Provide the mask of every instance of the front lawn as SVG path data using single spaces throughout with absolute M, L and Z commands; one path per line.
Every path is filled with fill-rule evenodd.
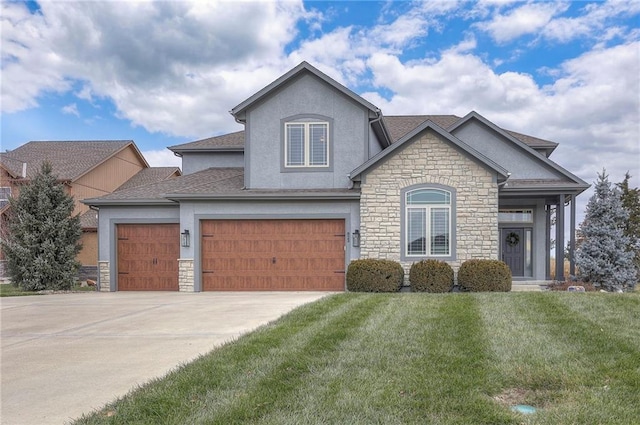
M 632 424 L 640 418 L 640 294 L 566 293 L 420 294 L 361 294 L 347 293 L 329 297 L 304 307 L 149 384 L 96 413 L 79 419 L 76 424 L 230 424 L 234 423 L 295 424 Z M 537 414 L 525 415 L 511 411 L 511 405 L 525 404 L 537 407 Z

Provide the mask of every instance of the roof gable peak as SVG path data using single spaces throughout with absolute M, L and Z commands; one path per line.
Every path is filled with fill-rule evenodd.
M 306 60 L 302 62 L 233 108 L 229 112 L 240 122 L 244 122 L 244 115 L 245 111 L 257 102 L 263 99 L 293 79 L 304 73 L 308 73 L 316 77 L 364 107 L 377 114 L 381 113 L 379 108 L 334 79 L 310 64 Z

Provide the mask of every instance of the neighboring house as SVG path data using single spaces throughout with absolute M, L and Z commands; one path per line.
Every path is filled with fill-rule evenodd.
M 7 199 L 11 196 L 18 196 L 21 186 L 31 181 L 32 177 L 41 169 L 41 165 L 45 160 L 51 164 L 53 173 L 66 188 L 69 195 L 73 196 L 75 203 L 74 214 L 80 214 L 80 221 L 83 232 L 81 240 L 83 247 L 77 258 L 82 265 L 81 277 L 97 278 L 97 212 L 79 201 L 85 198 L 98 197 L 122 188 L 128 188 L 181 175 L 179 168 L 175 167 L 151 168 L 132 140 L 122 141 L 31 141 L 11 151 L 0 154 L 0 203 L 3 225 L 9 207 Z
M 302 63 L 231 110 L 233 116 L 245 130 L 168 148 L 183 158 L 183 177 L 125 190 L 83 201 L 99 209 L 99 283 L 101 291 L 138 290 L 222 291 L 229 290 L 345 290 L 345 270 L 352 259 L 381 258 L 400 261 L 408 273 L 411 263 L 427 258 L 446 260 L 456 271 L 464 261 L 477 258 L 502 259 L 510 266 L 515 280 L 543 280 L 549 277 L 550 212 L 558 206 L 557 222 L 563 227 L 565 203 L 571 205 L 572 230 L 575 226 L 575 197 L 589 185 L 548 158 L 558 144 L 500 128 L 474 111 L 465 116 L 383 116 L 378 108 L 307 63 Z M 556 258 L 562 258 L 563 232 L 556 233 Z

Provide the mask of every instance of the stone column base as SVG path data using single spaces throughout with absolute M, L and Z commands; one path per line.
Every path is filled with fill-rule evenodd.
M 98 261 L 98 290 L 101 292 L 110 292 L 111 290 L 110 269 L 110 265 L 108 261 Z
M 194 292 L 194 259 L 178 259 L 179 265 L 179 292 Z

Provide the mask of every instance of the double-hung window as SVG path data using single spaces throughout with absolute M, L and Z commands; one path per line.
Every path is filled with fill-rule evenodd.
M 285 136 L 285 167 L 289 168 L 302 167 L 329 167 L 329 122 L 295 122 L 286 122 L 284 126 Z
M 435 188 L 414 189 L 405 193 L 405 207 L 406 257 L 412 257 L 448 257 L 452 255 L 452 198 L 451 192 Z

